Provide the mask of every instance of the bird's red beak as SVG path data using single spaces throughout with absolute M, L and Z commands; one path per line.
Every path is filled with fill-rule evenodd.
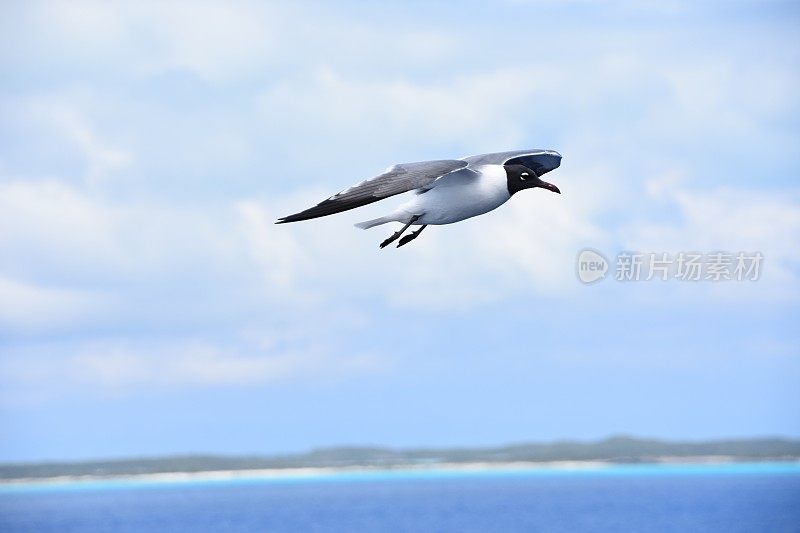
M 551 191 L 558 194 L 561 194 L 559 188 L 555 185 L 551 183 L 542 181 L 540 187 Z

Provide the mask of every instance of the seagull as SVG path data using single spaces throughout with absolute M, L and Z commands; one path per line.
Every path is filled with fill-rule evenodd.
M 541 179 L 542 175 L 559 167 L 562 156 L 554 150 L 531 149 L 483 154 L 448 160 L 437 160 L 398 164 L 388 168 L 385 172 L 338 193 L 309 209 L 280 218 L 275 224 L 301 221 L 339 213 L 407 192 L 414 191 L 413 197 L 388 215 L 356 224 L 358 228 L 366 229 L 391 222 L 404 223 L 403 227 L 380 244 L 381 249 L 399 239 L 398 248 L 416 238 L 429 225 L 450 224 L 492 211 L 507 201 L 516 193 L 525 189 L 542 188 L 560 194 L 558 187 Z M 417 230 L 400 238 L 412 225 L 421 226 Z

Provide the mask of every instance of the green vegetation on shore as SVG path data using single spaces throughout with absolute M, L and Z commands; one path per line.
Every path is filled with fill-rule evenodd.
M 624 437 L 613 437 L 595 442 L 561 441 L 546 443 L 529 443 L 487 448 L 457 448 L 400 450 L 377 447 L 339 447 L 325 448 L 299 454 L 275 456 L 241 456 L 193 455 L 169 457 L 70 462 L 12 463 L 0 464 L 0 479 L 47 478 L 63 476 L 117 476 L 162 473 L 231 470 L 276 469 L 311 467 L 379 467 L 388 468 L 404 465 L 418 465 L 446 463 L 472 463 L 476 462 L 497 463 L 566 461 L 599 461 L 621 463 L 660 462 L 668 459 L 701 460 L 716 457 L 723 457 L 733 461 L 786 460 L 800 460 L 800 440 L 774 438 L 708 441 L 704 442 L 676 442 Z

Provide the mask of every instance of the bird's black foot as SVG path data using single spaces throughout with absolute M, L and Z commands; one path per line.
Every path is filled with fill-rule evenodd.
M 416 238 L 422 231 L 427 225 L 423 225 L 417 230 L 403 237 L 399 242 L 397 246 L 398 248 L 406 244 Z
M 403 237 L 398 243 L 397 246 L 398 248 L 406 244 L 411 241 L 416 237 L 416 233 L 412 233 Z
M 387 246 L 393 242 L 399 237 L 400 237 L 401 233 L 402 232 L 398 231 L 388 238 L 381 243 L 380 246 L 381 249 Z
M 400 237 L 416 220 L 420 218 L 421 215 L 414 215 L 403 227 L 402 229 L 396 232 L 391 236 L 380 244 L 381 249 L 385 247 Z M 417 231 L 417 233 L 422 230 L 421 229 Z

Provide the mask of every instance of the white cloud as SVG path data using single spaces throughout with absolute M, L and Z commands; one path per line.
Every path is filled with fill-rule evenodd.
M 31 344 L 17 353 L 6 354 L 0 361 L 0 389 L 15 391 L 15 395 L 7 395 L 6 402 L 18 395 L 43 401 L 52 401 L 64 395 L 114 396 L 131 394 L 144 389 L 149 391 L 198 387 L 205 388 L 264 386 L 287 382 L 304 382 L 327 383 L 357 376 L 386 372 L 390 366 L 389 359 L 368 354 L 335 355 L 306 341 L 302 349 L 292 352 L 260 348 L 245 342 L 238 346 L 217 344 L 189 339 L 150 342 L 122 340 L 93 341 L 70 345 Z
M 745 296 L 760 301 L 764 299 L 794 300 L 800 296 L 800 195 L 796 191 L 780 194 L 770 191 L 755 191 L 730 187 L 707 190 L 692 188 L 688 182 L 668 174 L 665 179 L 654 179 L 648 188 L 655 197 L 675 206 L 677 217 L 654 217 L 635 221 L 619 231 L 620 242 L 625 249 L 646 252 L 700 252 L 711 253 L 719 251 L 737 252 L 763 252 L 764 263 L 758 284 L 715 284 L 707 288 L 723 298 L 734 295 Z
M 133 158 L 131 153 L 120 148 L 111 146 L 101 140 L 87 118 L 74 107 L 63 101 L 43 98 L 35 98 L 26 103 L 29 109 L 31 119 L 50 123 L 66 138 L 68 143 L 74 144 L 85 160 L 86 166 L 86 172 L 84 178 L 88 183 L 95 183 L 109 178 L 114 171 L 123 168 L 132 162 Z
M 246 258 L 257 263 L 267 285 L 289 295 L 300 296 L 292 293 L 301 279 L 304 271 L 311 266 L 300 242 L 293 239 L 289 233 L 271 230 L 277 216 L 273 213 L 266 212 L 257 202 L 250 200 L 239 202 L 234 206 L 240 218 L 238 226 L 244 235 L 247 243 Z
M 472 143 L 482 145 L 516 145 L 521 141 L 522 131 L 518 122 L 505 120 L 532 95 L 531 85 L 536 83 L 523 72 L 505 70 L 429 83 L 415 83 L 404 79 L 388 80 L 359 80 L 346 78 L 330 68 L 324 68 L 305 78 L 282 81 L 265 91 L 260 100 L 260 108 L 266 120 L 283 124 L 296 134 L 309 134 L 312 138 L 344 134 L 355 140 L 379 138 L 386 142 L 412 138 L 433 142 Z M 305 130 L 308 124 L 315 125 L 312 131 Z M 293 123 L 303 129 L 292 128 Z
M 136 12 L 135 17 L 151 22 L 157 43 L 162 43 L 164 56 L 155 59 L 155 68 L 185 68 L 214 80 L 223 79 L 227 76 L 249 70 L 258 65 L 262 65 L 277 54 L 275 38 L 277 23 L 270 8 L 256 3 L 207 3 L 188 2 L 164 4 L 147 8 L 145 12 Z
M 21 273 L 33 274 L 37 270 L 51 270 L 56 264 L 59 270 L 83 268 L 93 270 L 99 267 L 103 270 L 120 266 L 125 262 L 122 246 L 114 234 L 117 218 L 114 209 L 100 202 L 94 201 L 87 195 L 57 179 L 39 181 L 8 181 L 0 184 L 0 223 L 7 230 L 0 234 L 0 247 L 4 251 L 2 263 L 9 270 L 16 264 Z
M 40 286 L 0 277 L 0 329 L 12 330 L 20 332 L 36 332 L 46 328 L 64 329 L 84 321 L 94 319 L 98 313 L 111 311 L 108 300 L 99 294 L 88 291 Z
M 267 63 L 275 54 L 274 38 L 278 22 L 269 6 L 251 2 L 210 3 L 176 2 L 161 4 L 139 3 L 111 3 L 86 0 L 74 2 L 57 1 L 37 3 L 24 20 L 39 29 L 37 35 L 43 38 L 37 43 L 31 43 L 27 37 L 19 37 L 29 48 L 51 60 L 54 53 L 60 53 L 60 61 L 92 68 L 100 66 L 114 71 L 142 75 L 157 73 L 171 69 L 185 69 L 209 81 L 222 81 Z M 139 46 L 144 39 L 149 46 Z
M 271 68 L 290 66 L 296 62 L 295 55 L 310 58 L 328 55 L 334 42 L 340 62 L 383 61 L 388 55 L 410 65 L 430 65 L 453 53 L 454 41 L 442 28 L 417 24 L 401 26 L 397 20 L 393 21 L 391 38 L 387 38 L 386 28 L 342 16 L 341 10 L 320 4 L 285 4 L 237 0 L 229 2 L 110 3 L 93 0 L 63 1 L 36 2 L 21 14 L 15 22 L 17 27 L 36 28 L 36 40 L 24 32 L 14 33 L 15 47 L 32 57 L 85 69 L 119 73 L 124 76 L 145 77 L 171 71 L 187 71 L 212 84 L 224 84 L 244 79 L 259 77 Z
M 17 180 L 0 183 L 0 225 L 8 229 L 0 235 L 0 247 L 3 251 L 2 268 L 19 276 L 46 276 L 62 280 L 70 279 L 79 284 L 158 275 L 183 269 L 200 260 L 210 261 L 206 268 L 216 266 L 215 257 L 225 258 L 224 250 L 231 245 L 222 237 L 225 229 L 213 224 L 199 212 L 150 205 L 112 202 L 102 195 L 71 186 L 57 179 L 34 181 Z

